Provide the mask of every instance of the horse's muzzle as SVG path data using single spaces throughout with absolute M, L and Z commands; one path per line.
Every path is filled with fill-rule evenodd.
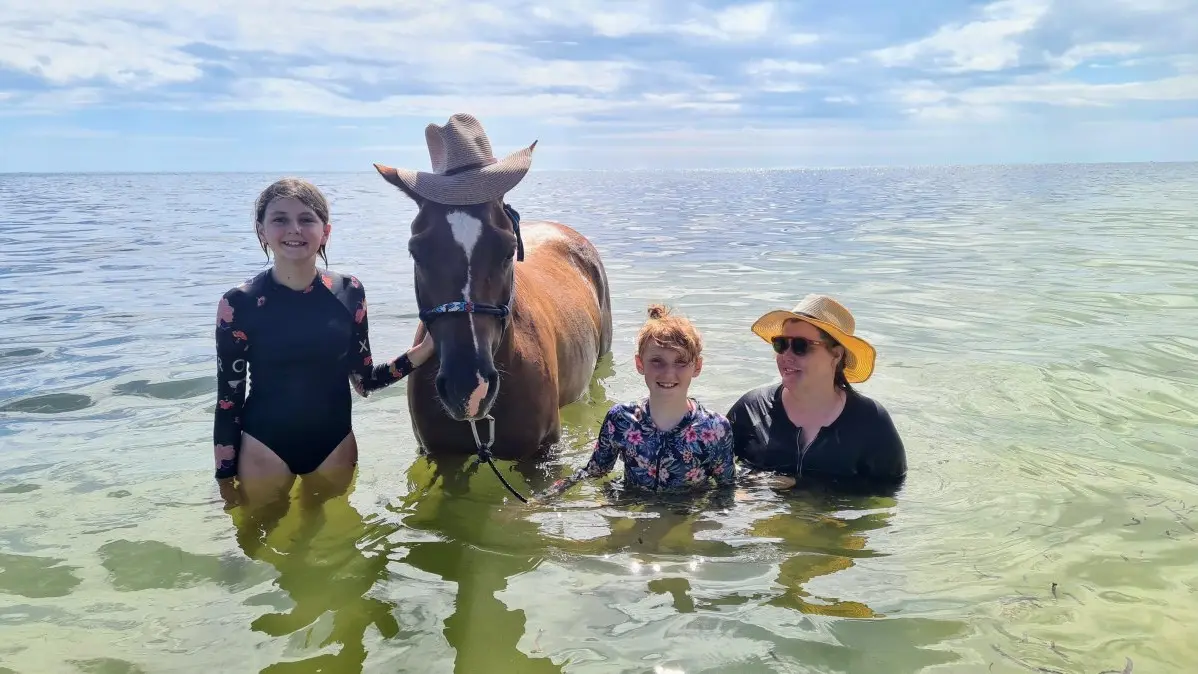
M 438 374 L 435 383 L 438 395 L 449 416 L 458 421 L 480 418 L 488 414 L 498 392 L 499 380 L 498 374 L 492 365 L 487 364 L 477 368 L 442 368 Z

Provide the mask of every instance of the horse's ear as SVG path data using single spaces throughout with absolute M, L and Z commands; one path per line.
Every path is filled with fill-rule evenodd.
M 422 205 L 424 200 L 407 186 L 404 182 L 399 179 L 397 172 L 394 168 L 374 162 L 373 166 L 384 179 L 391 184 L 396 187 L 418 205 Z

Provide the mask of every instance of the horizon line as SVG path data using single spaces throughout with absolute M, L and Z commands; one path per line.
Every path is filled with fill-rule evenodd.
M 1104 161 L 1000 162 L 906 164 L 878 164 L 806 166 L 716 167 L 684 167 L 662 168 L 640 167 L 614 168 L 549 168 L 533 169 L 528 175 L 536 173 L 602 173 L 625 172 L 774 172 L 799 171 L 833 171 L 875 169 L 937 169 L 960 168 L 1013 167 L 1082 166 L 1161 164 L 1198 164 L 1198 159 L 1182 160 L 1110 160 Z M 0 170 L 0 176 L 117 175 L 175 175 L 284 174 L 291 175 L 304 174 L 349 175 L 374 173 L 370 170 L 303 169 L 235 169 L 223 170 L 208 169 L 204 170 L 155 170 L 21 171 Z

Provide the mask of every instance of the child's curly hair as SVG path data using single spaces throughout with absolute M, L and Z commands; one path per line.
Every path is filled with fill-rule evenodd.
M 650 342 L 660 347 L 676 349 L 685 354 L 689 362 L 694 362 L 701 354 L 703 345 L 701 335 L 688 318 L 671 313 L 670 309 L 662 304 L 652 304 L 647 308 L 648 319 L 639 331 L 637 339 L 637 354 L 643 354 L 646 347 Z

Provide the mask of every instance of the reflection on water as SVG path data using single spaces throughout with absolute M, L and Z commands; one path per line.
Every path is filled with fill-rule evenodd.
M 300 479 L 290 499 L 256 508 L 234 507 L 230 509 L 239 547 L 251 559 L 268 564 L 278 573 L 270 589 L 250 597 L 246 603 L 268 609 L 249 624 L 251 630 L 283 640 L 286 660 L 263 668 L 262 672 L 360 672 L 367 655 L 364 639 L 367 629 L 374 628 L 385 638 L 392 639 L 402 636 L 392 604 L 373 595 L 372 588 L 386 577 L 389 551 L 381 542 L 397 528 L 384 523 L 368 523 L 345 495 L 319 496 Z
M 211 480 L 212 315 L 221 292 L 263 268 L 245 219 L 246 203 L 276 176 L 1 176 L 4 258 L 0 351 L 0 672 L 797 672 L 1050 672 L 1191 672 L 1198 660 L 1191 627 L 1198 618 L 1198 375 L 1198 237 L 1192 228 L 1198 165 L 808 171 L 531 174 L 512 197 L 525 217 L 559 218 L 591 235 L 606 259 L 614 303 L 615 343 L 584 400 L 563 410 L 564 441 L 543 465 L 498 465 L 517 490 L 534 493 L 583 464 L 607 408 L 643 393 L 630 353 L 647 302 L 666 301 L 696 320 L 705 337 L 705 367 L 692 392 L 711 409 L 726 410 L 742 392 L 774 378 L 771 352 L 747 331 L 758 314 L 816 291 L 844 297 L 879 350 L 879 371 L 861 389 L 887 404 L 906 442 L 911 475 L 895 494 L 786 492 L 748 481 L 731 493 L 653 499 L 621 488 L 619 474 L 576 486 L 553 503 L 523 506 L 483 467 L 417 456 L 402 385 L 354 402 L 361 466 L 348 493 L 317 499 L 298 482 L 285 509 L 228 507 Z M 326 188 L 340 223 L 329 250 L 333 268 L 358 274 L 370 290 L 375 351 L 397 353 L 409 344 L 416 316 L 402 231 L 412 206 L 364 175 L 309 176 Z

